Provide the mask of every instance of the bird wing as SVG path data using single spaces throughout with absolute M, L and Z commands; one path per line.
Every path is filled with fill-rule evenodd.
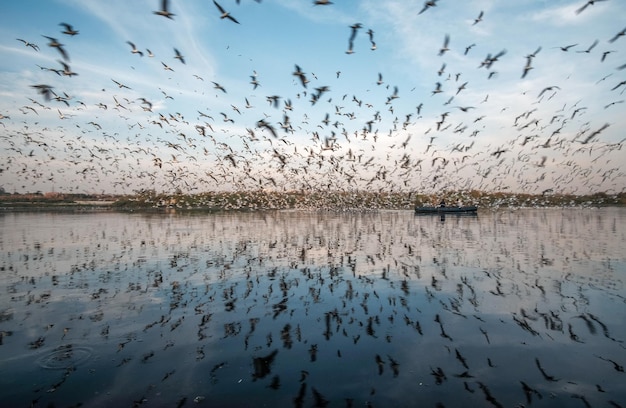
M 218 9 L 221 13 L 226 13 L 226 11 L 214 0 L 213 1 L 213 2 Z

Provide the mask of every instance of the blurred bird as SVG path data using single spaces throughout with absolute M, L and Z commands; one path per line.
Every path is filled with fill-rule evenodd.
M 61 33 L 72 36 L 79 34 L 79 32 L 73 29 L 73 28 L 70 24 L 64 23 L 60 23 L 61 26 L 65 27 L 65 30 Z
M 131 41 L 127 41 L 127 45 L 128 43 L 130 45 L 132 49 L 131 48 L 131 53 L 136 54 L 140 54 L 138 55 L 143 56 L 143 52 L 137 49 L 135 45 Z
M 296 64 L 295 66 L 295 70 L 293 73 L 294 76 L 298 77 L 303 87 L 306 88 L 309 81 L 306 77 L 305 73 L 302 71 L 300 67 Z
M 157 11 L 154 11 L 153 14 L 158 15 L 165 17 L 169 19 L 173 19 L 174 14 L 168 11 L 168 0 L 162 0 L 161 3 L 161 9 Z
M 180 52 L 175 48 L 174 47 L 175 54 L 176 54 L 174 58 L 179 59 L 184 65 L 185 63 L 185 62 L 184 58 Z
M 605 0 L 588 0 L 586 3 L 575 11 L 576 14 L 580 14 L 582 12 L 589 6 L 601 1 L 607 1 Z
M 481 10 L 477 18 L 474 20 L 473 25 L 475 25 L 482 21 L 482 18 L 484 14 L 485 13 Z
M 28 41 L 18 38 L 17 39 L 17 40 L 23 42 L 25 46 L 33 48 L 35 51 L 39 51 L 39 46 L 36 45 L 36 44 L 28 42 Z
M 577 44 L 573 44 L 564 46 L 555 47 L 553 48 L 558 48 L 565 52 L 566 52 L 571 48 L 576 46 L 579 44 L 575 43 Z
M 214 0 L 213 1 L 213 2 L 218 9 L 221 14 L 220 17 L 220 19 L 228 19 L 234 22 L 235 23 L 240 24 L 235 18 L 231 16 L 229 12 L 228 12 L 220 5 Z
M 63 44 L 59 43 L 58 40 L 52 37 L 46 36 L 42 36 L 46 38 L 51 41 L 47 44 L 47 45 L 53 48 L 56 48 L 59 52 L 65 61 L 69 61 L 69 57 L 67 53 L 63 47 Z
M 438 0 L 429 0 L 425 2 L 423 7 L 421 10 L 418 14 L 418 15 L 421 14 L 431 7 L 435 7 Z
M 613 37 L 609 40 L 609 43 L 613 43 L 614 42 L 620 37 L 626 35 L 626 28 L 624 28 Z
M 54 92 L 52 91 L 53 87 L 48 85 L 42 84 L 38 84 L 36 85 L 31 85 L 31 87 L 36 89 L 38 93 L 42 95 L 46 101 L 50 100 L 52 95 L 54 95 Z
M 439 51 L 438 55 L 441 56 L 447 51 L 449 51 L 448 45 L 449 45 L 450 38 L 448 34 L 445 34 L 444 41 L 444 42 L 440 50 Z
M 577 51 L 577 53 L 590 53 L 591 50 L 598 44 L 598 40 L 596 39 L 588 49 L 581 51 Z

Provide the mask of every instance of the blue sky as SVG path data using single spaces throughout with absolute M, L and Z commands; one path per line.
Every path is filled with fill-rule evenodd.
M 485 0 L 463 1 L 441 0 L 420 14 L 425 1 L 338 1 L 322 7 L 308 0 L 224 0 L 217 2 L 241 23 L 223 19 L 213 1 L 168 1 L 173 20 L 155 14 L 162 1 L 52 1 L 7 2 L 3 8 L 0 43 L 0 152 L 0 185 L 8 192 L 44 191 L 129 193 L 141 189 L 196 192 L 221 189 L 418 191 L 423 192 L 472 189 L 536 193 L 546 191 L 582 193 L 625 190 L 625 91 L 626 35 L 608 42 L 626 27 L 626 3 L 615 0 L 598 1 L 577 13 L 586 0 L 524 1 Z M 62 75 L 62 56 L 43 35 L 56 38 L 68 53 L 71 76 Z M 50 85 L 57 98 L 47 101 L 33 86 Z M 309 81 L 305 89 L 293 72 L 298 64 Z M 353 53 L 347 53 L 351 27 L 360 24 L 353 41 Z M 521 78 L 530 54 L 539 49 L 525 78 Z M 67 35 L 60 23 L 70 23 L 79 34 Z M 504 53 L 486 68 L 485 58 Z M 323 87 L 327 88 L 313 104 L 311 97 Z M 372 30 L 376 47 L 373 51 L 367 30 Z M 259 121 L 275 127 L 276 138 Z M 131 53 L 130 40 L 144 56 Z M 175 58 L 175 48 L 184 56 L 185 64 Z M 278 108 L 267 100 L 278 95 Z M 36 44 L 38 51 L 16 39 Z M 440 52 L 448 36 L 448 50 Z M 251 76 L 260 84 L 254 89 Z

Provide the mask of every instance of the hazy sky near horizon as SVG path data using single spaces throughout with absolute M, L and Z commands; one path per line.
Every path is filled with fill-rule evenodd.
M 626 35 L 626 2 L 615 0 L 596 1 L 583 9 L 587 0 L 518 1 L 490 0 L 440 0 L 426 10 L 424 0 L 391 0 L 335 1 L 329 5 L 315 5 L 309 0 L 222 0 L 217 3 L 239 22 L 224 18 L 212 0 L 167 1 L 171 19 L 153 13 L 161 9 L 161 0 L 123 1 L 54 0 L 4 3 L 0 32 L 0 185 L 8 192 L 46 191 L 128 193 L 141 189 L 199 191 L 222 189 L 357 189 L 405 191 L 433 191 L 467 189 L 502 190 L 536 193 L 548 190 L 563 192 L 625 191 L 626 149 L 621 149 L 626 137 Z M 64 56 L 46 36 L 63 44 Z M 39 91 L 42 85 L 50 87 L 49 100 Z M 68 23 L 78 34 L 67 34 L 62 23 Z M 304 75 L 294 75 L 298 65 Z

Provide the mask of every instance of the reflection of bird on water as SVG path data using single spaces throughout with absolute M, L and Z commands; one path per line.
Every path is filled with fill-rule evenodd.
M 265 356 L 261 357 L 257 357 L 253 358 L 253 369 L 254 367 L 253 379 L 255 380 L 263 378 L 271 373 L 271 367 L 278 353 L 278 350 L 274 350 L 269 354 Z

